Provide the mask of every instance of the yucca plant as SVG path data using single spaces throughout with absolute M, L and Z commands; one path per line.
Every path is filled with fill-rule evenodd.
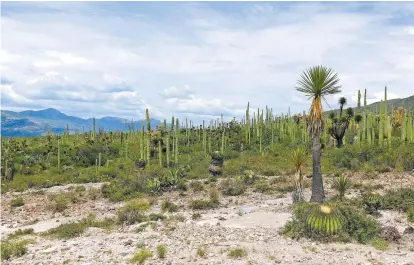
M 161 183 L 158 178 L 155 178 L 147 180 L 147 187 L 150 193 L 154 195 L 158 194 L 160 192 L 161 188 Z
M 312 208 L 308 214 L 306 218 L 306 225 L 309 230 L 318 234 L 329 235 L 337 234 L 343 229 L 344 225 L 344 220 L 337 210 L 331 206 L 325 205 L 317 205 Z
M 307 152 L 302 148 L 300 147 L 293 151 L 291 155 L 290 154 L 290 159 L 295 169 L 296 174 L 298 174 L 298 180 L 301 184 L 302 182 L 302 168 L 306 165 L 308 158 Z
M 177 185 L 183 172 L 185 169 L 186 168 L 182 168 L 176 167 L 178 168 L 173 168 L 169 169 L 167 174 L 163 180 L 162 186 L 167 187 L 173 187 Z
M 332 95 L 340 92 L 339 77 L 332 69 L 322 66 L 315 66 L 304 71 L 299 80 L 296 90 L 305 94 L 312 102 L 307 120 L 307 125 L 309 134 L 312 140 L 312 156 L 313 160 L 312 185 L 312 190 L 311 201 L 314 202 L 322 203 L 325 197 L 321 167 L 321 152 L 322 148 L 321 141 L 321 135 L 324 131 L 324 124 L 322 102 L 325 98 L 325 96 Z
M 335 179 L 332 185 L 332 188 L 336 190 L 339 194 L 339 198 L 342 199 L 344 198 L 345 193 L 349 188 L 351 184 L 348 178 L 343 175 L 341 175 Z

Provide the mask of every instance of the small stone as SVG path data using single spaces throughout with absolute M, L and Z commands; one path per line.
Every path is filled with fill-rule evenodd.
M 406 228 L 405 229 L 403 233 L 404 234 L 414 234 L 414 228 L 410 226 L 409 226 Z

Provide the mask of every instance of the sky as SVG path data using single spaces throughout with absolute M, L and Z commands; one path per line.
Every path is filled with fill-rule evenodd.
M 242 118 L 248 101 L 253 109 L 271 107 L 274 113 L 301 112 L 309 109 L 310 101 L 301 93 L 295 90 L 300 74 L 309 67 L 322 64 L 338 73 L 343 90 L 340 94 L 328 97 L 324 109 L 336 109 L 339 96 L 346 96 L 349 106 L 355 106 L 358 89 L 368 89 L 368 104 L 382 99 L 384 86 L 388 86 L 388 99 L 406 97 L 414 94 L 414 2 L 30 2 L 1 2 L 1 109 L 18 111 L 33 109 L 55 108 L 66 114 L 84 118 L 110 116 L 137 120 L 145 117 L 145 108 L 149 109 L 151 118 L 168 119 L 173 115 L 181 119 L 188 118 L 195 121 L 208 120 L 218 116 Z

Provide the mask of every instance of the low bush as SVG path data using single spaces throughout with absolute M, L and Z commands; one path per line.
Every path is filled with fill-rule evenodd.
M 262 180 L 257 181 L 255 185 L 255 191 L 263 193 L 268 193 L 272 191 L 272 187 L 269 185 L 268 181 L 262 179 Z
M 22 256 L 26 254 L 28 250 L 27 245 L 31 242 L 27 240 L 19 241 L 5 240 L 3 241 L 2 239 L 0 247 L 1 251 L 1 260 L 8 260 L 12 257 L 18 257 Z
M 136 199 L 131 201 L 130 201 L 123 207 L 118 211 L 118 222 L 128 224 L 128 225 L 145 221 L 148 218 L 142 213 L 150 209 L 150 206 L 147 201 L 146 201 L 142 199 Z
M 168 199 L 163 201 L 161 207 L 162 211 L 167 212 L 177 212 L 178 210 L 178 206 L 169 200 Z
M 237 259 L 247 256 L 247 254 L 245 250 L 240 248 L 235 248 L 237 249 L 233 249 L 229 251 L 228 256 L 229 257 L 235 259 Z
M 200 247 L 198 248 L 197 249 L 197 254 L 199 257 L 203 257 L 206 255 L 206 251 L 205 248 L 201 247 Z
M 131 263 L 133 263 L 144 264 L 146 260 L 152 257 L 153 255 L 154 254 L 150 251 L 146 249 L 141 249 L 141 250 L 135 253 L 133 257 L 128 261 Z
M 12 199 L 11 203 L 11 207 L 19 207 L 24 205 L 25 203 L 23 198 L 21 197 L 15 197 L 17 198 Z
M 194 192 L 200 192 L 204 191 L 204 186 L 202 182 L 198 181 L 191 181 L 189 187 L 190 185 L 190 187 L 193 191 Z
M 166 257 L 167 249 L 165 245 L 161 244 L 160 243 L 157 247 L 157 254 L 159 258 L 164 259 Z
M 49 230 L 45 235 L 50 235 L 56 237 L 60 239 L 68 239 L 80 236 L 88 227 L 96 227 L 106 229 L 110 229 L 116 223 L 113 219 L 95 220 L 95 216 L 91 215 L 77 222 L 61 224 L 61 225 L 55 228 Z
M 383 251 L 387 249 L 389 244 L 388 245 L 388 241 L 385 240 L 380 238 L 374 238 L 376 239 L 372 239 L 370 242 L 371 245 L 378 250 L 379 250 Z
M 406 188 L 402 188 L 404 189 L 391 190 L 386 193 L 383 197 L 382 200 L 383 204 L 382 207 L 383 209 L 396 210 L 400 211 L 405 212 L 411 207 L 414 205 L 414 189 Z
M 27 229 L 23 229 L 25 230 L 19 229 L 17 230 L 13 233 L 8 236 L 8 239 L 10 239 L 25 235 L 33 234 L 34 232 L 33 228 L 29 228 Z
M 217 204 L 219 203 L 220 195 L 220 193 L 217 187 L 216 186 L 212 186 L 211 188 L 210 186 L 209 193 L 209 198 L 212 203 Z
M 411 222 L 414 222 L 414 206 L 411 206 L 407 211 L 407 220 Z
M 242 180 L 238 179 L 230 178 L 226 178 L 228 179 L 224 179 L 220 184 L 220 188 L 223 194 L 226 195 L 231 196 L 235 196 L 243 194 L 246 190 L 246 187 Z
M 193 200 L 191 201 L 190 202 L 189 207 L 194 210 L 212 209 L 216 207 L 216 203 L 213 202 L 209 200 Z

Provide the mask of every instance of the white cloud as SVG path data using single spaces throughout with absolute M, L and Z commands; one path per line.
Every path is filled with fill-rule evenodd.
M 161 119 L 173 115 L 199 117 L 224 113 L 229 116 L 242 115 L 247 102 L 263 108 L 267 105 L 277 113 L 286 112 L 290 105 L 293 112 L 307 110 L 309 105 L 305 97 L 294 90 L 299 74 L 310 65 L 323 64 L 335 69 L 341 77 L 342 95 L 348 97 L 348 105 L 356 105 L 355 96 L 358 89 L 368 88 L 368 94 L 374 98 L 382 93 L 384 86 L 388 86 L 389 95 L 404 97 L 410 95 L 409 88 L 414 86 L 414 47 L 412 43 L 413 7 L 404 3 L 236 3 L 211 5 L 207 3 L 163 3 L 170 12 L 142 11 L 153 3 L 74 3 L 70 4 L 20 3 L 4 3 L 2 13 L 2 48 L 0 59 L 3 77 L 13 82 L 13 91 L 29 100 L 35 100 L 45 108 L 57 105 L 71 114 L 82 112 L 83 116 L 109 115 L 114 116 L 127 115 L 126 118 L 143 119 L 146 107 Z M 336 107 L 337 97 L 328 97 L 330 107 Z M 9 98 L 5 108 L 13 107 L 13 97 Z

